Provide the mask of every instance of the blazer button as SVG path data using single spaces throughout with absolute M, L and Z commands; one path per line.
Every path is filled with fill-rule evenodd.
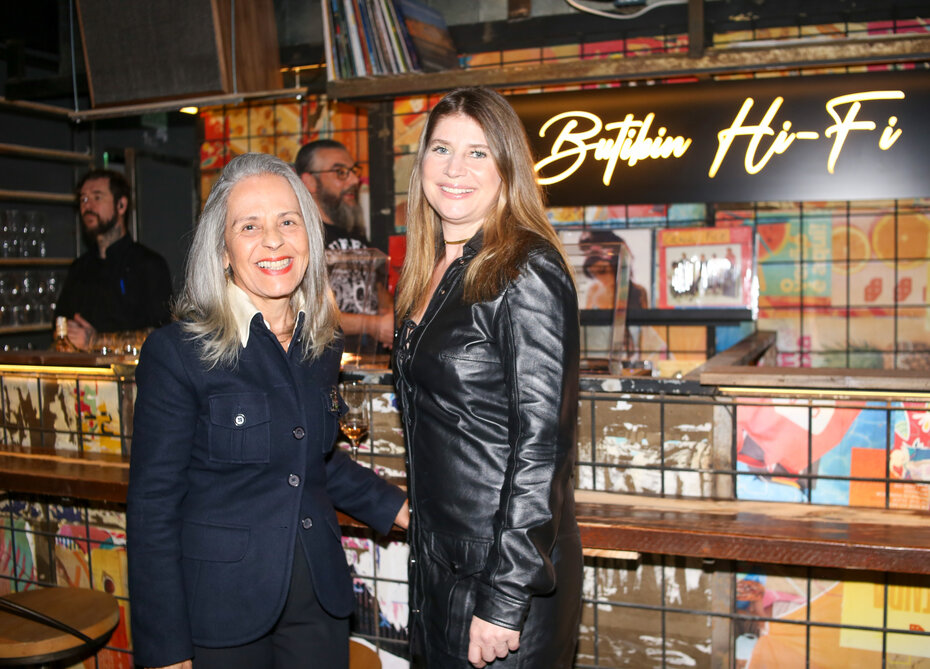
M 302 427 L 298 426 L 293 429 L 292 433 L 295 439 L 302 439 L 305 435 L 305 431 Z
M 310 517 L 306 517 L 301 520 L 301 526 L 305 529 L 309 529 L 312 527 L 313 523 L 312 519 Z
M 293 487 L 298 487 L 301 481 L 299 476 L 295 474 L 290 474 L 288 477 L 288 484 Z
M 246 423 L 246 416 L 242 413 L 240 413 L 235 416 L 234 421 L 235 425 L 240 427 Z

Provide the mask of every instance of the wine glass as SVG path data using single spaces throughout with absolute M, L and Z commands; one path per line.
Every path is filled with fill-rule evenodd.
M 353 459 L 357 461 L 359 442 L 368 435 L 370 422 L 369 406 L 364 386 L 356 382 L 342 383 L 341 392 L 343 398 L 349 409 L 340 419 L 342 431 L 350 441 Z

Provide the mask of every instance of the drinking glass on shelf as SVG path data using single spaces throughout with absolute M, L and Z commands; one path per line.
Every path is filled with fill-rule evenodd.
M 19 253 L 19 246 L 18 242 L 20 213 L 16 210 L 8 209 L 3 211 L 2 221 L 0 221 L 0 257 L 16 257 Z
M 21 308 L 19 325 L 28 325 L 35 322 L 36 309 L 35 294 L 35 283 L 31 272 L 23 270 L 20 274 L 20 304 Z
M 12 271 L 7 274 L 9 281 L 7 288 L 7 293 L 8 297 L 7 304 L 9 308 L 9 314 L 7 318 L 9 325 L 19 326 L 24 324 L 23 317 L 23 283 L 22 272 L 18 271 Z
M 52 323 L 52 313 L 49 307 L 50 303 L 48 281 L 49 272 L 45 271 L 35 271 L 35 286 L 34 290 L 35 300 L 35 319 L 37 323 Z
M 12 317 L 10 307 L 10 277 L 8 272 L 0 272 L 0 326 L 8 326 L 12 324 Z
M 42 227 L 42 217 L 40 212 L 33 210 L 24 211 L 22 226 L 22 234 L 20 242 L 20 255 L 23 257 L 39 257 L 39 247 L 40 245 L 39 232 Z
M 353 460 L 357 460 L 358 450 L 360 441 L 368 435 L 370 423 L 370 413 L 367 395 L 364 386 L 356 382 L 342 383 L 341 394 L 348 407 L 348 411 L 340 418 L 341 429 L 351 443 Z

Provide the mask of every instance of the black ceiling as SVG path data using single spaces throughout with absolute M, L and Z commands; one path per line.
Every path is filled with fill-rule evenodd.
M 0 74 L 6 73 L 6 82 L 0 80 L 0 96 L 38 99 L 61 88 L 54 80 L 66 80 L 68 91 L 71 86 L 71 30 L 68 13 L 75 0 L 0 0 Z M 676 34 L 687 31 L 687 13 L 681 5 L 658 8 L 633 21 L 619 21 L 578 13 L 533 17 L 522 20 L 451 26 L 452 38 L 462 52 L 475 52 L 647 35 Z M 877 20 L 910 20 L 920 16 L 925 23 L 930 12 L 928 0 L 707 0 L 704 11 L 708 35 L 731 30 L 747 30 L 786 25 L 803 25 L 847 22 L 851 25 Z M 322 47 L 316 42 L 319 31 L 316 0 L 274 0 L 279 32 L 282 65 L 291 66 L 317 63 L 322 57 Z M 79 31 L 74 25 L 77 72 L 83 72 L 83 60 Z M 430 4 L 441 9 L 444 2 L 458 2 L 462 0 L 428 0 Z
M 59 0 L 28 0 L 28 2 L 0 2 L 0 43 L 15 40 L 22 42 L 27 50 L 37 55 L 41 54 L 58 59 L 59 50 Z

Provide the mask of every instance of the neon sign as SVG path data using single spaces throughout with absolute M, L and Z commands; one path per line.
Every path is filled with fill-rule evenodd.
M 538 174 L 550 165 L 566 159 L 573 159 L 572 163 L 557 174 L 538 178 L 540 185 L 559 183 L 579 170 L 591 150 L 595 160 L 605 161 L 602 184 L 610 186 L 618 161 L 624 161 L 630 168 L 647 159 L 681 158 L 694 141 L 690 137 L 669 135 L 666 127 L 658 127 L 654 138 L 649 136 L 656 114 L 650 111 L 642 121 L 627 113 L 622 122 L 603 123 L 600 117 L 589 112 L 573 110 L 555 115 L 546 121 L 538 132 L 544 138 L 552 127 L 559 129 L 548 156 L 534 165 Z M 750 140 L 744 156 L 744 167 L 747 174 L 759 174 L 775 154 L 782 154 L 797 140 L 818 140 L 821 135 L 816 131 L 791 131 L 791 120 L 784 120 L 777 136 L 771 125 L 785 99 L 779 95 L 770 105 L 760 123 L 756 125 L 743 125 L 755 102 L 753 98 L 747 97 L 731 125 L 717 133 L 718 148 L 708 172 L 709 178 L 714 178 L 737 136 L 748 136 Z M 825 129 L 823 137 L 835 139 L 827 162 L 827 170 L 831 175 L 847 138 L 852 131 L 875 131 L 876 123 L 870 120 L 857 120 L 863 101 L 905 99 L 904 91 L 862 91 L 832 98 L 825 105 L 826 111 L 836 122 Z M 895 127 L 898 117 L 890 115 L 877 143 L 880 150 L 888 150 L 901 137 L 902 129 Z M 773 140 L 760 158 L 755 159 L 764 138 L 774 136 Z M 837 109 L 848 105 L 845 116 L 841 116 Z M 603 130 L 614 135 L 600 136 Z M 587 127 L 578 127 L 585 121 Z
M 754 103 L 753 97 L 746 98 L 732 125 L 718 133 L 718 149 L 707 175 L 714 179 L 736 136 L 745 135 L 751 137 L 744 159 L 744 166 L 747 174 L 758 174 L 775 154 L 782 154 L 797 140 L 817 140 L 821 135 L 815 131 L 791 131 L 792 122 L 786 119 L 782 124 L 782 128 L 776 136 L 771 124 L 784 101 L 780 95 L 771 103 L 760 124 L 743 126 L 743 123 Z M 851 131 L 873 131 L 876 127 L 876 122 L 856 120 L 864 101 L 904 99 L 905 93 L 899 90 L 861 92 L 836 97 L 829 100 L 825 106 L 827 113 L 836 121 L 823 132 L 826 138 L 835 137 L 827 163 L 827 171 L 832 175 L 845 142 Z M 902 134 L 901 129 L 893 130 L 898 118 L 891 116 L 877 143 L 880 150 L 888 150 Z M 774 139 L 761 158 L 756 162 L 755 157 L 763 137 L 773 135 Z M 837 109 L 849 104 L 845 116 L 841 117 Z
M 509 98 L 526 126 L 536 158 L 535 171 L 551 205 L 669 202 L 752 201 L 787 199 L 848 199 L 930 196 L 924 175 L 930 172 L 930 71 L 910 71 L 745 80 L 606 89 L 514 96 Z
M 598 116 L 584 111 L 569 111 L 555 116 L 548 120 L 538 132 L 544 138 L 551 125 L 564 121 L 549 156 L 535 165 L 537 173 L 548 165 L 564 159 L 574 157 L 574 163 L 555 176 L 538 178 L 539 183 L 543 185 L 559 182 L 573 174 L 583 163 L 589 150 L 594 150 L 594 159 L 606 161 L 602 181 L 605 186 L 610 185 L 618 160 L 623 160 L 630 168 L 642 160 L 675 157 L 681 157 L 691 145 L 692 139 L 679 136 L 668 136 L 666 127 L 659 127 L 654 138 L 648 136 L 655 117 L 654 113 L 648 113 L 642 121 L 637 121 L 632 114 L 627 114 L 622 122 L 604 124 Z M 588 127 L 576 132 L 580 119 L 589 122 Z M 598 137 L 602 130 L 615 133 L 614 137 Z M 583 142 L 597 138 L 591 144 Z

